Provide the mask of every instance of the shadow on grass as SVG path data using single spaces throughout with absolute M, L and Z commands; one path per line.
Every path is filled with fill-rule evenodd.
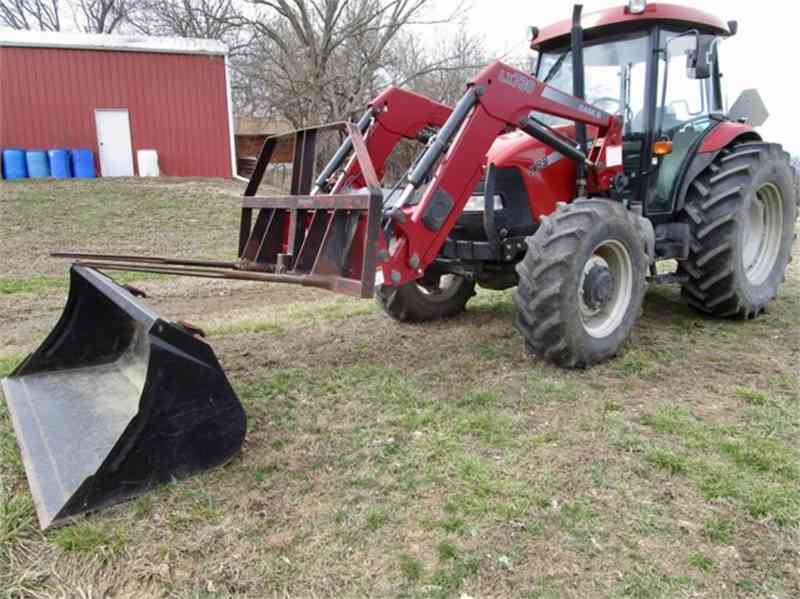
M 652 323 L 675 323 L 681 321 L 698 321 L 719 322 L 719 320 L 703 314 L 692 309 L 680 294 L 679 287 L 672 285 L 653 285 L 648 288 L 643 304 L 643 313 L 641 317 L 644 321 Z M 498 292 L 479 290 L 478 295 L 468 303 L 466 312 L 461 316 L 440 322 L 446 325 L 456 325 L 471 321 L 488 324 L 496 322 L 504 322 L 513 323 L 516 311 L 512 298 L 513 290 Z

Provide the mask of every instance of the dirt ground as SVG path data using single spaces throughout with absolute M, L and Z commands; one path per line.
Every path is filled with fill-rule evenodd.
M 400 325 L 385 317 L 373 302 L 283 285 L 130 276 L 123 279 L 148 292 L 148 303 L 166 318 L 181 318 L 202 327 L 248 412 L 248 434 L 243 450 L 230 464 L 46 533 L 40 533 L 5 403 L 0 404 L 0 597 L 633 597 L 799 597 L 800 585 L 800 261 L 792 263 L 780 295 L 763 317 L 751 322 L 717 321 L 693 313 L 673 287 L 651 287 L 642 318 L 620 357 L 588 371 L 564 371 L 523 355 L 509 293 L 481 291 L 460 318 L 423 325 Z M 41 341 L 59 317 L 66 296 L 68 263 L 47 257 L 48 252 L 66 249 L 230 259 L 235 255 L 240 185 L 228 181 L 149 180 L 0 183 L 0 376 L 6 374 Z

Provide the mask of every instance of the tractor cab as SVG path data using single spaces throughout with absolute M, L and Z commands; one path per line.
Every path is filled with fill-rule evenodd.
M 607 112 L 621 116 L 624 122 L 623 163 L 628 183 L 623 197 L 631 203 L 642 204 L 644 213 L 656 223 L 663 214 L 664 221 L 671 220 L 684 173 L 702 140 L 719 123 L 725 120 L 723 84 L 719 63 L 720 41 L 736 32 L 736 22 L 725 23 L 713 16 L 693 8 L 634 0 L 628 5 L 586 15 L 583 19 L 583 38 L 582 51 L 584 94 L 589 103 Z M 562 21 L 540 31 L 531 29 L 531 46 L 537 53 L 533 75 L 550 85 L 575 96 L 573 65 L 576 53 L 571 48 L 571 21 Z M 559 124 L 550 117 L 549 124 Z

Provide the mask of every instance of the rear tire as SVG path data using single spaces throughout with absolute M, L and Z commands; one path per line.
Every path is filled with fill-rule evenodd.
M 690 185 L 682 218 L 690 225 L 692 235 L 689 259 L 681 265 L 691 279 L 682 288 L 691 306 L 702 312 L 719 317 L 740 318 L 755 318 L 776 295 L 791 257 L 797 206 L 796 192 L 788 156 L 779 145 L 757 142 L 736 144 L 722 151 L 715 161 Z
M 517 312 L 516 327 L 524 337 L 527 350 L 563 367 L 584 368 L 613 357 L 628 337 L 640 313 L 645 290 L 648 260 L 632 214 L 619 203 L 598 199 L 576 201 L 561 207 L 549 217 L 545 217 L 536 233 L 527 239 L 528 251 L 518 266 L 519 284 L 513 296 Z
M 377 302 L 389 316 L 400 322 L 409 323 L 421 322 L 453 317 L 463 312 L 469 299 L 475 295 L 475 282 L 456 275 L 444 275 L 432 280 L 408 283 L 399 287 L 380 286 L 375 294 Z

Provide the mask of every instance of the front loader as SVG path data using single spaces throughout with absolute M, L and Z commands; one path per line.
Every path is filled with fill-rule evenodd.
M 736 26 L 694 9 L 639 2 L 593 14 L 591 28 L 582 28 L 580 6 L 569 20 L 530 33 L 538 59 L 533 75 L 497 61 L 480 71 L 454 108 L 394 87 L 375 97 L 359 121 L 296 131 L 291 193 L 280 197 L 257 194 L 279 139 L 267 139 L 243 198 L 237 261 L 228 263 L 174 258 L 58 253 L 72 260 L 70 297 L 62 319 L 45 342 L 3 382 L 42 527 L 129 497 L 153 486 L 227 461 L 241 444 L 245 429 L 244 413 L 214 355 L 193 326 L 160 320 L 132 290 L 117 284 L 107 274 L 118 270 L 289 283 L 375 299 L 393 319 L 409 323 L 453 316 L 464 310 L 477 285 L 495 290 L 515 287 L 516 325 L 529 352 L 565 367 L 586 367 L 616 355 L 639 316 L 647 283 L 678 283 L 694 308 L 718 317 L 753 318 L 774 298 L 790 257 L 797 198 L 786 155 L 777 145 L 763 142 L 753 127 L 765 118 L 756 94 L 725 112 L 718 58 L 720 41 L 736 32 Z M 391 186 L 384 175 L 393 152 L 403 139 L 419 142 L 421 150 L 405 175 Z M 314 170 L 318 133 L 331 128 L 341 129 L 344 141 L 320 172 Z M 674 273 L 658 273 L 658 260 L 675 260 Z

